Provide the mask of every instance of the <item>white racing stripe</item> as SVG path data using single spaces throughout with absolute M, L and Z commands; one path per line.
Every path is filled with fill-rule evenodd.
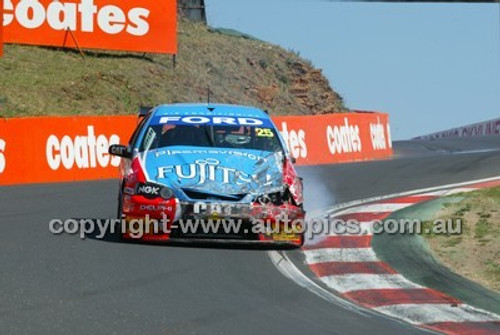
M 375 203 L 348 209 L 342 212 L 343 215 L 346 214 L 371 213 L 390 212 L 394 212 L 413 205 L 415 205 L 411 203 Z
M 268 253 L 273 263 L 280 272 L 286 277 L 292 280 L 299 285 L 307 289 L 318 296 L 337 305 L 358 313 L 359 314 L 366 315 L 369 313 L 374 313 L 359 307 L 359 306 L 334 294 L 317 284 L 301 272 L 293 263 L 284 252 L 270 251 Z
M 446 304 L 401 304 L 373 308 L 372 311 L 378 312 L 406 322 L 418 325 L 441 322 L 483 322 L 500 321 L 500 316 L 463 304 L 456 307 Z M 343 214 L 387 211 L 392 212 L 414 204 L 368 204 L 373 202 L 400 197 L 413 196 L 424 196 L 428 195 L 439 196 L 476 190 L 467 186 L 486 182 L 500 180 L 500 176 L 483 179 L 461 183 L 451 184 L 399 193 L 386 195 L 344 203 L 317 213 L 317 218 L 329 218 Z M 387 289 L 424 288 L 419 285 L 411 282 L 398 274 L 348 274 L 319 277 L 328 287 L 339 292 L 349 292 L 358 290 Z M 303 251 L 309 264 L 316 264 L 324 262 L 372 262 L 379 261 L 371 248 L 343 249 L 328 248 Z M 299 270 L 284 254 L 280 258 L 275 251 L 269 252 L 274 264 L 282 273 L 303 287 L 331 302 L 339 304 L 341 300 L 336 294 L 331 294 L 326 290 L 316 284 Z M 346 308 L 353 308 L 369 313 L 363 307 L 351 304 L 345 299 Z M 327 234 L 317 237 L 318 241 Z M 362 223 L 366 225 L 372 223 Z
M 334 206 L 330 208 L 326 208 L 323 210 L 324 214 L 317 214 L 318 217 L 325 217 L 332 214 L 339 215 L 344 211 L 349 208 L 378 201 L 390 199 L 415 195 L 422 195 L 431 193 L 437 191 L 450 189 L 463 188 L 471 189 L 466 186 L 477 184 L 496 181 L 500 181 L 500 175 L 495 177 L 473 180 L 465 182 L 449 184 L 438 186 L 413 190 L 409 191 L 396 193 L 377 196 L 360 200 L 351 201 Z
M 373 235 L 373 220 L 368 222 L 359 222 L 359 226 L 351 228 L 344 226 L 336 227 L 332 227 L 325 236 L 358 236 Z M 331 219 L 335 221 L 335 218 Z
M 465 193 L 475 191 L 479 189 L 477 188 L 455 188 L 457 189 L 448 190 L 444 190 L 440 191 L 430 192 L 419 195 L 420 196 L 446 196 L 461 193 Z
M 341 293 L 344 293 L 352 291 L 378 289 L 406 289 L 421 288 L 423 287 L 406 279 L 401 274 L 363 274 L 355 273 L 357 274 L 335 275 L 320 277 L 320 278 L 327 286 Z
M 303 251 L 306 257 L 306 263 L 311 264 L 323 263 L 330 262 L 375 262 L 379 261 L 374 252 L 372 248 L 323 248 L 321 249 L 317 249 L 305 250 Z
M 337 236 L 372 236 L 374 230 L 372 221 L 368 222 L 360 222 L 356 225 L 349 223 L 349 227 L 346 220 L 337 225 L 332 221 L 336 219 L 331 219 L 328 226 L 324 225 L 320 226 L 308 226 L 306 232 L 310 234 L 310 238 L 306 239 L 305 245 L 312 245 L 316 244 L 320 242 L 328 237 Z
M 455 307 L 448 304 L 402 304 L 400 305 L 394 305 L 378 307 L 373 309 L 382 313 L 393 317 L 402 319 L 413 324 L 426 324 L 442 322 L 483 322 L 500 321 L 500 316 L 490 313 L 486 311 L 477 309 L 471 306 L 465 304 L 461 304 Z

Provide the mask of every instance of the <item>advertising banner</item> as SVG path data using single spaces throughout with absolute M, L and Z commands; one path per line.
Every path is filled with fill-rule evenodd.
M 91 180 L 114 178 L 118 176 L 119 158 L 110 156 L 107 152 L 110 144 L 127 144 L 139 120 L 136 116 L 111 116 L 109 117 L 48 117 L 0 119 L 0 185 Z M 293 116 L 272 118 L 274 122 L 280 130 L 291 154 L 296 158 L 298 165 L 314 165 L 384 158 L 392 155 L 392 148 L 387 114 L 375 113 L 351 113 L 316 116 Z
M 87 180 L 116 177 L 119 159 L 112 157 L 107 153 L 110 144 L 126 143 L 136 124 L 136 117 L 42 117 L 40 118 L 26 118 L 0 119 L 0 185 L 11 184 Z
M 462 127 L 447 130 L 415 138 L 417 140 L 429 140 L 451 138 L 467 137 L 486 136 L 500 136 L 500 118 L 478 123 L 477 123 Z
M 98 49 L 177 54 L 177 7 L 176 0 L 138 0 L 130 1 L 108 0 L 2 0 L 4 7 L 3 21 L 4 27 L 4 43 L 12 43 L 64 47 L 76 47 Z
M 288 146 L 289 152 L 296 158 L 299 165 L 310 165 L 327 164 L 384 158 L 392 155 L 392 145 L 388 115 L 381 113 L 364 113 L 357 113 L 334 114 L 313 116 L 295 116 L 277 117 L 273 119 Z

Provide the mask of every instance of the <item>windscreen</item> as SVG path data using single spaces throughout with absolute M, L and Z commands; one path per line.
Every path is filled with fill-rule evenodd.
M 155 125 L 149 126 L 143 137 L 139 150 L 144 151 L 177 146 L 213 147 L 218 148 L 247 149 L 275 152 L 282 152 L 283 149 L 277 133 L 275 129 L 266 127 L 243 126 L 237 125 Z

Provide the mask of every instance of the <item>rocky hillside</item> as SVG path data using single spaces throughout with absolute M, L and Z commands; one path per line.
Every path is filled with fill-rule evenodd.
M 138 106 L 177 102 L 205 102 L 209 86 L 212 102 L 231 103 L 254 105 L 270 110 L 274 115 L 335 113 L 345 111 L 341 97 L 331 89 L 328 81 L 319 70 L 312 67 L 311 63 L 280 47 L 257 40 L 244 35 L 232 34 L 225 30 L 213 30 L 202 25 L 182 21 L 179 25 L 179 49 L 175 69 L 171 55 L 163 55 L 86 51 L 84 60 L 77 51 L 27 46 L 6 45 L 4 58 L 0 58 L 0 117 L 36 115 L 85 114 L 134 114 Z

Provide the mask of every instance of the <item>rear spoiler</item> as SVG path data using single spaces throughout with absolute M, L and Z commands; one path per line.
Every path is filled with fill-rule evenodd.
M 141 118 L 142 118 L 146 116 L 154 107 L 145 106 L 141 106 L 140 108 L 139 106 L 138 117 Z

